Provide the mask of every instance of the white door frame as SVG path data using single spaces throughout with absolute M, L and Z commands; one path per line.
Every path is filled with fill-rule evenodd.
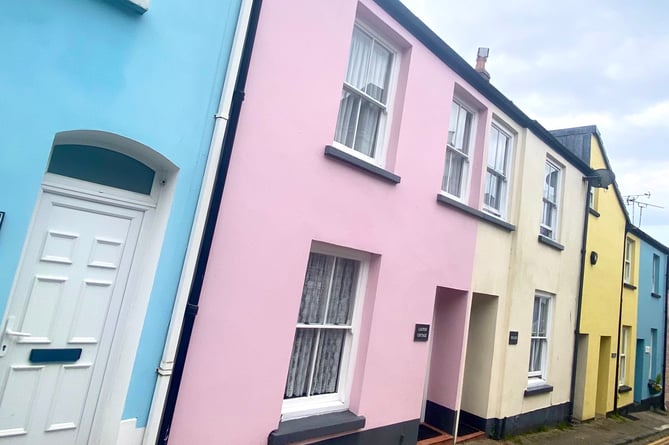
M 2 327 L 5 323 L 12 303 L 17 282 L 18 272 L 24 264 L 27 242 L 34 227 L 38 209 L 44 193 L 58 194 L 76 199 L 143 211 L 145 215 L 136 246 L 136 252 L 128 278 L 108 359 L 88 440 L 90 444 L 112 445 L 116 443 L 129 385 L 160 254 L 176 184 L 177 167 L 160 154 L 140 143 L 111 133 L 97 131 L 80 130 L 58 133 L 54 140 L 54 145 L 67 144 L 89 145 L 123 153 L 146 164 L 156 172 L 151 195 L 145 195 L 72 178 L 46 173 L 37 198 L 10 294 L 10 298 L 7 302 Z

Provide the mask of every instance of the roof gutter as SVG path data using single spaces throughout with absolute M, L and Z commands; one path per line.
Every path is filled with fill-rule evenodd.
M 175 411 L 178 394 L 190 341 L 196 317 L 205 274 L 207 266 L 230 162 L 240 115 L 245 94 L 245 90 L 254 42 L 258 25 L 262 0 L 249 0 L 251 3 L 247 26 L 234 88 L 231 94 L 230 114 L 221 145 L 220 156 L 216 169 L 215 178 L 204 225 L 200 247 L 198 252 L 181 326 L 179 332 L 175 358 L 160 424 L 156 444 L 160 445 L 168 443 L 171 426 Z

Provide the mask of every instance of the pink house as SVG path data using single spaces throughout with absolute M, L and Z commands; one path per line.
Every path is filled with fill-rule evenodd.
M 490 102 L 502 96 L 396 0 L 263 0 L 243 106 L 201 296 L 199 314 L 193 330 L 171 428 L 170 443 L 251 445 L 299 443 L 344 444 L 416 444 L 421 419 L 453 435 L 460 402 L 471 300 L 472 269 L 478 224 L 496 224 L 513 231 L 513 227 L 484 211 L 485 150 L 491 124 Z M 500 99 L 501 105 L 516 113 L 518 109 Z

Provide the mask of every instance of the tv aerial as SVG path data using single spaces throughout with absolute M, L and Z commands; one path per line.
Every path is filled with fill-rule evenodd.
M 643 210 L 648 207 L 659 208 L 665 208 L 662 206 L 656 205 L 645 201 L 639 200 L 644 198 L 650 200 L 651 194 L 649 191 L 641 194 L 636 194 L 628 195 L 624 196 L 624 198 L 626 205 L 631 207 L 632 224 L 636 225 L 640 228 L 642 218 Z M 638 220 L 638 225 L 635 221 L 635 217 L 637 208 L 639 216 Z

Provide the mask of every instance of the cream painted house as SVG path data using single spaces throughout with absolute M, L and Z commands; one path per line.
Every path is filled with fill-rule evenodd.
M 460 423 L 482 429 L 495 438 L 530 430 L 542 425 L 559 423 L 569 418 L 579 288 L 588 183 L 583 179 L 590 171 L 587 165 L 576 158 L 549 134 L 521 127 L 500 111 L 493 109 L 486 143 L 487 177 L 482 183 L 483 210 L 498 218 L 501 224 L 479 224 L 472 283 L 473 294 L 462 395 Z M 496 180 L 493 159 L 498 159 L 500 150 L 505 151 L 506 166 L 502 188 L 489 185 Z

